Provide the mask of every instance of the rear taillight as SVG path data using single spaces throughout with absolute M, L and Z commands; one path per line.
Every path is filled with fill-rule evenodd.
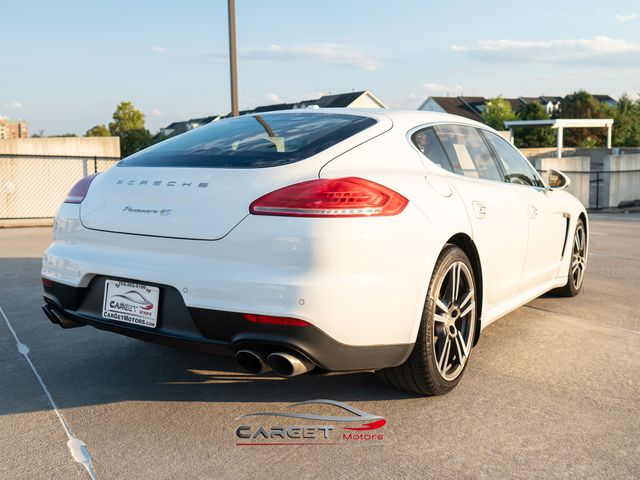
M 244 314 L 244 318 L 249 321 L 255 323 L 268 324 L 288 326 L 310 326 L 310 323 L 303 320 L 293 318 L 272 316 L 253 314 Z
M 70 191 L 64 201 L 64 203 L 79 204 L 83 201 L 87 194 L 89 187 L 91 183 L 98 174 L 94 173 L 82 179 L 75 184 Z
M 384 216 L 397 215 L 406 207 L 408 200 L 393 190 L 371 181 L 355 177 L 334 179 L 321 179 L 302 182 L 276 190 L 257 199 L 250 206 L 250 213 L 257 215 L 296 216 L 301 217 L 341 217 Z

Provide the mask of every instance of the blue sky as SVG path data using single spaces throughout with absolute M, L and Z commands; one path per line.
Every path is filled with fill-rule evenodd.
M 583 88 L 595 93 L 640 93 L 640 3 L 636 1 L 464 1 L 446 2 L 390 0 L 236 0 L 239 59 L 240 108 L 310 98 L 324 94 L 369 89 L 391 107 L 416 109 L 428 95 L 499 95 L 510 96 L 561 95 Z M 32 134 L 44 129 L 46 134 L 83 133 L 92 125 L 108 122 L 119 100 L 130 100 L 145 113 L 148 128 L 153 131 L 175 120 L 229 112 L 226 0 L 192 1 L 24 1 L 3 2 L 0 18 L 4 49 L 0 57 L 0 116 L 27 119 Z

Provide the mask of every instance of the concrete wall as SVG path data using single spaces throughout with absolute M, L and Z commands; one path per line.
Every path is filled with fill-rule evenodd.
M 636 154 L 640 153 L 640 147 L 617 147 L 612 149 L 600 148 L 578 148 L 566 147 L 562 149 L 562 157 L 591 157 L 591 170 L 603 170 L 604 159 L 609 155 L 628 154 Z M 556 156 L 556 148 L 552 147 L 541 147 L 539 148 L 523 148 L 519 149 L 529 160 L 533 162 L 538 158 L 544 158 Z
M 585 207 L 589 208 L 590 194 L 590 165 L 591 161 L 590 157 L 566 157 L 562 158 L 537 158 L 534 163 L 535 167 L 538 171 L 545 172 L 550 169 L 554 169 L 566 172 L 578 172 L 576 173 L 566 173 L 572 182 L 566 190 L 572 194 L 582 202 Z
M 103 137 L 81 138 L 65 137 L 63 138 L 36 138 L 8 140 L 0 140 L 0 154 L 15 154 L 16 156 L 0 157 L 0 221 L 11 219 L 24 219 L 47 218 L 54 217 L 58 207 L 74 184 L 88 174 L 104 171 L 117 162 L 119 155 L 119 137 Z M 63 158 L 69 156 L 82 156 L 87 158 Z
M 610 155 L 605 158 L 603 169 L 605 172 L 610 171 L 613 173 L 603 173 L 603 186 L 604 198 L 608 203 L 608 207 L 616 207 L 622 202 L 627 201 L 631 201 L 640 199 L 640 154 L 628 154 L 624 155 Z M 636 172 L 627 172 L 631 170 L 636 170 Z
M 554 147 L 541 147 L 537 148 L 519 148 L 520 152 L 524 155 L 533 163 L 535 163 L 535 160 L 545 158 L 550 158 L 556 155 L 557 149 Z M 577 150 L 573 148 L 562 148 L 562 156 L 575 156 Z
M 120 146 L 119 137 L 53 137 L 49 138 L 36 138 L 0 140 L 0 154 L 8 154 L 13 153 L 27 155 L 41 155 L 80 156 L 120 157 Z

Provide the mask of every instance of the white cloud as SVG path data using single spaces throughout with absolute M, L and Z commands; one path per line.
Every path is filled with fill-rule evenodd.
M 266 97 L 266 99 L 268 102 L 276 104 L 277 103 L 284 103 L 282 99 L 278 94 L 274 93 L 268 93 Z
M 632 13 L 630 14 L 615 14 L 614 13 L 613 18 L 616 23 L 624 24 L 637 19 L 640 16 L 636 13 Z
M 579 63 L 594 65 L 604 65 L 624 67 L 636 67 L 640 59 L 640 44 L 630 43 L 625 40 L 615 39 L 604 36 L 598 36 L 588 39 L 574 39 L 531 41 L 511 40 L 506 39 L 494 40 L 482 40 L 471 46 L 463 45 L 451 45 L 451 50 L 480 60 L 492 62 L 552 63 L 556 64 Z
M 356 46 L 326 43 L 312 44 L 289 46 L 274 44 L 264 47 L 241 48 L 238 52 L 238 57 L 243 60 L 269 62 L 310 62 L 349 66 L 369 71 L 376 71 L 382 66 L 381 62 L 367 55 Z M 228 61 L 228 56 L 221 54 L 206 55 L 207 61 L 216 63 Z
M 449 86 L 436 83 L 425 82 L 425 83 L 420 84 L 425 93 L 432 94 L 457 94 L 463 91 L 463 87 L 457 84 L 452 86 Z
M 161 117 L 167 114 L 165 114 L 165 113 L 156 108 L 153 108 L 151 111 L 152 115 L 156 117 Z
M 155 53 L 164 54 L 168 53 L 169 50 L 166 48 L 158 46 L 149 46 L 149 50 L 150 50 Z
M 21 102 L 16 100 L 12 100 L 5 104 L 6 107 L 9 108 L 13 108 L 17 109 L 22 107 L 22 103 Z

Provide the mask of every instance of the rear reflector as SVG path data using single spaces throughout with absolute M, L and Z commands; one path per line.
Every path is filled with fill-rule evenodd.
M 395 191 L 376 183 L 365 179 L 353 177 L 335 179 L 321 179 L 302 182 L 276 190 L 257 199 L 250 206 L 250 213 L 256 215 L 294 216 L 301 217 L 349 217 L 372 216 L 387 216 L 396 215 L 403 211 L 409 201 Z
M 91 183 L 98 174 L 94 173 L 82 179 L 76 183 L 68 194 L 63 203 L 79 204 L 83 201 L 87 194 L 89 187 Z
M 244 314 L 244 318 L 249 321 L 255 323 L 269 324 L 289 326 L 310 326 L 311 324 L 303 320 L 285 317 L 268 316 L 264 315 L 250 314 Z
M 53 285 L 53 281 L 49 279 L 45 278 L 42 278 L 42 282 L 43 286 L 47 287 L 51 287 Z

